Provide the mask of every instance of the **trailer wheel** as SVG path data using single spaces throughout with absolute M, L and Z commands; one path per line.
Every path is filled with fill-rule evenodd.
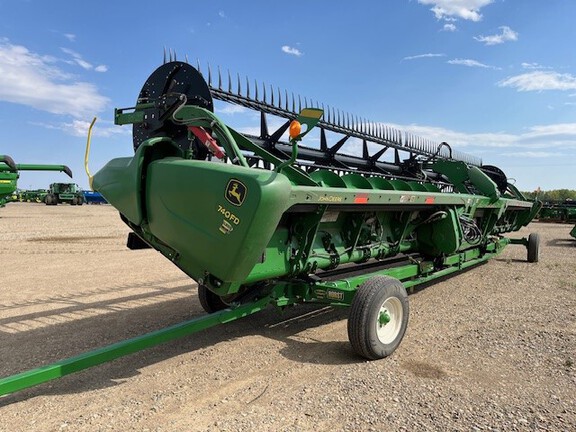
M 531 233 L 528 238 L 527 255 L 527 261 L 531 263 L 538 262 L 539 258 L 539 242 L 540 244 L 539 234 L 535 233 Z
M 211 291 L 204 285 L 198 284 L 198 296 L 200 303 L 202 307 L 207 313 L 211 313 L 219 311 L 225 309 L 229 307 L 222 299 L 221 297 Z
M 407 327 L 409 316 L 409 308 L 406 290 L 400 281 L 391 277 L 383 276 L 375 276 L 362 284 L 358 289 L 352 302 L 348 323 L 348 336 L 353 349 L 357 354 L 371 360 L 381 359 L 392 354 L 398 346 L 403 338 Z

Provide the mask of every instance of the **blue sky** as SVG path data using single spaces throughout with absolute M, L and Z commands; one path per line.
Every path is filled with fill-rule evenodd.
M 130 127 L 113 126 L 113 108 L 132 106 L 146 78 L 162 61 L 163 47 L 175 49 L 179 57 L 218 66 L 321 102 L 376 122 L 381 122 L 435 141 L 447 141 L 453 148 L 482 157 L 484 163 L 501 167 L 521 190 L 576 188 L 576 57 L 572 54 L 576 41 L 576 1 L 570 0 L 447 0 L 245 2 L 233 1 L 193 2 L 102 1 L 95 3 L 76 1 L 0 1 L 0 154 L 9 154 L 19 163 L 65 163 L 73 169 L 76 183 L 88 187 L 83 162 L 87 126 L 94 115 L 98 115 L 90 166 L 95 171 L 112 158 L 132 154 Z M 217 113 L 225 122 L 246 132 L 259 125 L 251 113 L 217 105 Z M 61 173 L 21 173 L 20 188 L 40 188 L 67 178 Z

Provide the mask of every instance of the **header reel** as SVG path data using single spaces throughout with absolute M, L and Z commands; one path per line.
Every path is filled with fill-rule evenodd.
M 339 175 L 356 173 L 367 176 L 380 176 L 384 178 L 436 183 L 442 190 L 449 190 L 447 177 L 431 168 L 434 162 L 441 160 L 461 162 L 469 167 L 479 167 L 496 185 L 501 194 L 506 193 L 510 186 L 505 174 L 497 167 L 483 166 L 480 158 L 454 150 L 445 142 L 437 143 L 384 125 L 359 118 L 298 96 L 256 83 L 251 86 L 247 77 L 244 86 L 239 75 L 235 84 L 229 72 L 225 81 L 219 68 L 215 79 L 209 67 L 205 75 L 198 64 L 196 68 L 187 62 L 177 61 L 171 53 L 169 60 L 151 74 L 141 89 L 135 107 L 115 110 L 115 119 L 117 124 L 133 123 L 133 143 L 135 151 L 146 139 L 157 137 L 167 137 L 173 140 L 188 157 L 201 160 L 210 159 L 213 154 L 220 156 L 218 144 L 211 138 L 211 128 L 205 127 L 203 132 L 197 133 L 181 122 L 175 120 L 177 112 L 187 106 L 194 106 L 213 112 L 215 99 L 249 108 L 260 112 L 260 131 L 258 135 L 244 134 L 250 141 L 275 157 L 284 160 L 290 159 L 292 152 L 292 144 L 281 140 L 292 122 L 303 108 L 320 108 L 325 112 L 317 127 L 320 131 L 320 144 L 318 148 L 299 144 L 296 166 L 308 174 L 319 169 L 329 169 Z M 248 165 L 270 169 L 270 161 L 245 148 L 239 148 Z M 361 140 L 362 154 L 349 154 L 342 151 L 343 146 L 352 139 Z M 276 131 L 269 131 L 267 114 L 287 119 Z M 327 131 L 340 135 L 335 143 L 328 143 Z M 377 151 L 369 151 L 369 144 L 380 146 Z M 384 155 L 391 151 L 393 156 L 383 160 Z M 238 160 L 237 156 L 228 159 Z

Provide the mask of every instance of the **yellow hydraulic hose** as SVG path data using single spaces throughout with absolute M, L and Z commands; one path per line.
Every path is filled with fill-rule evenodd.
M 89 127 L 87 139 L 87 143 L 86 148 L 84 166 L 85 164 L 85 170 L 87 174 L 89 182 L 90 189 L 93 190 L 92 184 L 93 180 L 93 176 L 91 174 L 88 166 L 88 162 L 90 149 L 92 130 L 95 123 L 98 117 L 94 117 Z

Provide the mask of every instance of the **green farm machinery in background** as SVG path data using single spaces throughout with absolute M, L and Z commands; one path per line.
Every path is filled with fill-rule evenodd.
M 71 205 L 82 205 L 84 202 L 84 196 L 82 191 L 78 185 L 74 183 L 51 183 L 48 192 L 45 196 L 44 201 L 46 205 L 56 205 L 62 203 L 67 203 Z
M 576 222 L 576 202 L 571 200 L 566 200 L 562 201 L 552 201 L 544 202 L 542 207 L 537 216 L 538 220 L 542 222 L 561 222 L 572 223 Z
M 541 222 L 576 223 L 576 201 L 568 200 L 562 201 L 552 201 L 544 202 L 542 207 L 538 213 L 537 217 L 540 223 Z M 569 234 L 574 238 L 576 238 L 576 224 Z
M 0 155 L 0 206 L 3 206 L 17 190 L 17 181 L 19 177 L 19 171 L 58 171 L 66 173 L 70 177 L 72 177 L 72 172 L 67 166 L 63 165 L 26 164 L 16 164 L 10 156 L 4 155 Z M 17 200 L 21 200 L 22 194 L 18 194 L 15 199 Z
M 483 164 L 480 159 L 452 150 L 448 143 L 436 143 L 296 97 L 245 81 L 224 80 L 209 70 L 204 75 L 190 64 L 170 58 L 146 80 L 134 107 L 115 110 L 115 124 L 132 124 L 135 155 L 112 160 L 90 179 L 91 186 L 119 211 L 122 219 L 133 231 L 128 238 L 129 249 L 154 248 L 197 282 L 199 299 L 207 315 L 44 367 L 0 380 L 0 394 L 8 393 L 123 356 L 127 354 L 261 311 L 270 305 L 282 308 L 300 303 L 349 306 L 348 335 L 353 350 L 364 359 L 379 359 L 394 353 L 406 331 L 409 314 L 407 291 L 414 287 L 486 262 L 512 243 L 526 246 L 528 262 L 538 262 L 539 240 L 537 233 L 521 239 L 504 236 L 527 225 L 539 211 L 541 203 L 527 200 L 499 168 Z M 226 125 L 214 113 L 214 98 L 259 112 L 260 132 L 247 136 Z M 269 130 L 270 115 L 284 120 L 277 130 Z M 87 145 L 87 163 L 92 122 Z
M 43 203 L 48 193 L 48 189 L 37 189 L 35 190 L 21 190 L 19 196 L 19 200 L 23 202 L 30 202 Z

